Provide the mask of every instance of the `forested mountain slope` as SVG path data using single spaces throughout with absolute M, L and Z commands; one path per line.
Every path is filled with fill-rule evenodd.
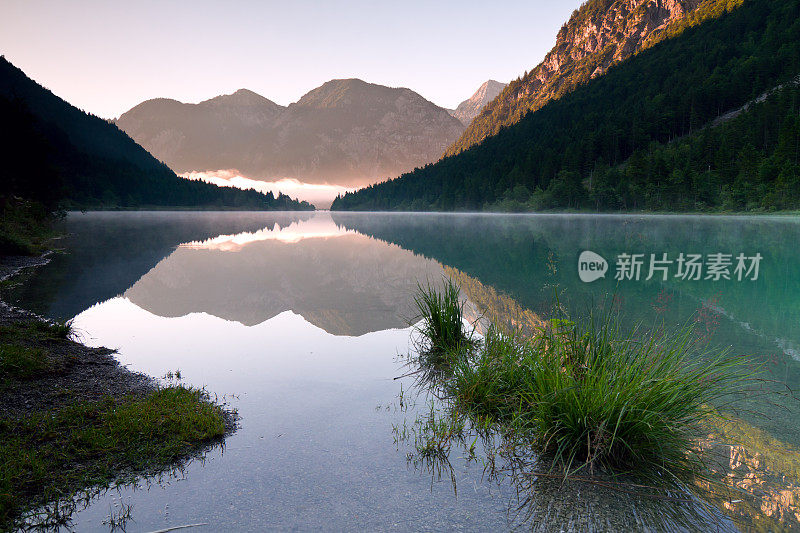
M 518 122 L 527 112 L 537 110 L 550 101 L 561 97 L 593 78 L 604 75 L 611 66 L 627 59 L 633 55 L 704 21 L 715 18 L 742 4 L 743 0 L 589 0 L 582 5 L 561 28 L 553 48 L 539 65 L 508 85 L 502 93 L 484 108 L 455 143 L 444 154 L 453 155 L 498 132 L 502 128 Z
M 738 117 L 715 128 L 703 128 L 722 115 L 795 78 L 800 72 L 800 3 L 788 0 L 750 0 L 731 12 L 691 28 L 630 58 L 574 91 L 532 113 L 471 149 L 397 178 L 344 196 L 334 203 L 333 209 L 532 209 L 553 208 L 681 210 L 725 209 L 786 209 L 800 206 L 797 181 L 798 105 L 794 85 L 773 93 L 765 102 L 751 106 Z
M 180 178 L 114 125 L 98 117 L 86 113 L 72 106 L 29 78 L 4 58 L 0 58 L 0 157 L 0 204 L 13 197 L 34 201 L 50 209 L 59 205 L 63 207 L 128 207 L 149 206 L 218 207 L 245 207 L 259 209 L 311 209 L 308 204 L 303 205 L 287 197 L 223 187 Z

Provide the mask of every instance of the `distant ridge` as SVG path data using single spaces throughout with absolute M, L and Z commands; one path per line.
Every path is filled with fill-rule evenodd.
M 329 81 L 305 94 L 298 102 L 282 107 L 251 91 L 243 89 L 231 95 L 221 96 L 196 104 L 185 104 L 172 100 L 160 99 L 143 102 L 120 116 L 115 123 L 134 139 L 177 172 L 234 169 L 251 178 L 270 180 L 289 177 L 308 183 L 359 186 L 392 176 L 435 161 L 446 147 L 456 140 L 464 129 L 459 120 L 410 89 L 386 87 L 356 79 L 338 79 Z

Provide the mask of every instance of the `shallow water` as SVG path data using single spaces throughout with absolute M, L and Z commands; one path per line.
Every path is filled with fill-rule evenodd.
M 711 344 L 728 346 L 765 364 L 771 380 L 795 386 L 800 375 L 800 282 L 797 278 L 799 224 L 796 218 L 435 215 L 240 213 L 91 213 L 69 215 L 63 254 L 31 274 L 27 284 L 5 297 L 52 318 L 74 319 L 85 343 L 118 348 L 120 361 L 132 369 L 160 377 L 179 369 L 185 383 L 203 387 L 240 411 L 242 427 L 202 461 L 192 461 L 175 481 L 111 490 L 73 517 L 77 531 L 109 530 L 104 523 L 121 502 L 133 508 L 127 531 L 149 531 L 186 524 L 207 523 L 197 531 L 257 531 L 266 529 L 473 530 L 521 528 L 549 531 L 564 528 L 685 530 L 735 527 L 714 513 L 694 512 L 591 486 L 565 488 L 543 481 L 522 491 L 537 496 L 521 509 L 517 486 L 508 479 L 487 479 L 480 459 L 469 461 L 464 450 L 453 448 L 450 458 L 454 471 L 441 477 L 407 460 L 408 443 L 394 444 L 393 427 L 415 417 L 415 410 L 397 410 L 404 355 L 409 352 L 413 293 L 417 283 L 442 278 L 444 266 L 457 269 L 547 317 L 557 290 L 561 302 L 579 313 L 600 301 L 616 307 L 630 320 L 663 321 L 668 324 L 696 320 Z M 623 253 L 676 257 L 680 253 L 762 255 L 758 280 L 700 280 L 660 279 L 614 281 L 615 258 Z M 755 399 L 752 405 L 767 416 L 743 415 L 785 443 L 800 444 L 796 407 L 783 397 L 776 406 Z M 578 256 L 589 249 L 609 262 L 607 276 L 588 284 L 579 280 Z

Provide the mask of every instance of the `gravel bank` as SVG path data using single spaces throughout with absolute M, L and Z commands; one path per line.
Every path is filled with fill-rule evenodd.
M 118 398 L 128 395 L 140 395 L 157 389 L 157 381 L 147 375 L 133 372 L 121 366 L 113 356 L 114 351 L 106 348 L 91 348 L 70 339 L 31 340 L 32 347 L 42 348 L 55 357 L 67 362 L 59 372 L 39 377 L 35 380 L 13 381 L 5 387 L 0 395 L 0 416 L 20 416 L 35 410 L 52 410 L 75 402 L 86 401 L 95 401 L 108 396 Z M 27 268 L 33 268 L 46 264 L 50 261 L 46 255 L 39 257 L 0 257 L 0 282 L 9 279 Z M 19 323 L 48 320 L 28 311 L 9 305 L 0 299 L 0 326 L 9 326 Z

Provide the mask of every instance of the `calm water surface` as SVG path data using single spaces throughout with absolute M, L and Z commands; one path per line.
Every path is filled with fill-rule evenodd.
M 66 221 L 65 254 L 56 255 L 50 264 L 31 273 L 28 282 L 5 297 L 53 319 L 73 319 L 85 343 L 119 349 L 118 359 L 132 369 L 159 377 L 179 369 L 185 383 L 203 387 L 239 411 L 241 428 L 224 443 L 171 477 L 116 489 L 96 498 L 73 520 L 77 531 L 106 531 L 108 515 L 122 503 L 133 507 L 127 531 L 151 531 L 180 525 L 206 523 L 195 531 L 317 530 L 576 529 L 732 530 L 736 527 L 714 512 L 637 500 L 589 486 L 564 489 L 545 482 L 523 489 L 506 479 L 487 479 L 481 459 L 469 460 L 463 450 L 453 448 L 450 459 L 453 470 L 442 475 L 406 460 L 410 445 L 393 441 L 393 428 L 414 417 L 415 408 L 403 412 L 396 405 L 404 368 L 403 356 L 410 351 L 412 296 L 418 282 L 441 279 L 445 267 L 455 268 L 547 317 L 555 295 L 578 315 L 600 301 L 616 307 L 627 321 L 696 322 L 711 343 L 755 356 L 777 385 L 797 386 L 800 375 L 800 226 L 796 218 L 672 217 L 547 215 L 543 216 L 241 213 L 72 213 Z M 639 280 L 614 280 L 615 260 L 623 253 L 676 257 L 680 254 L 762 254 L 758 279 L 682 280 L 672 270 L 665 282 L 660 274 L 647 281 L 647 260 Z M 768 416 L 742 415 L 774 437 L 791 445 L 799 445 L 798 410 L 790 400 L 767 403 L 753 398 L 751 407 Z M 577 256 L 586 249 L 608 259 L 609 273 L 591 284 L 579 281 Z

